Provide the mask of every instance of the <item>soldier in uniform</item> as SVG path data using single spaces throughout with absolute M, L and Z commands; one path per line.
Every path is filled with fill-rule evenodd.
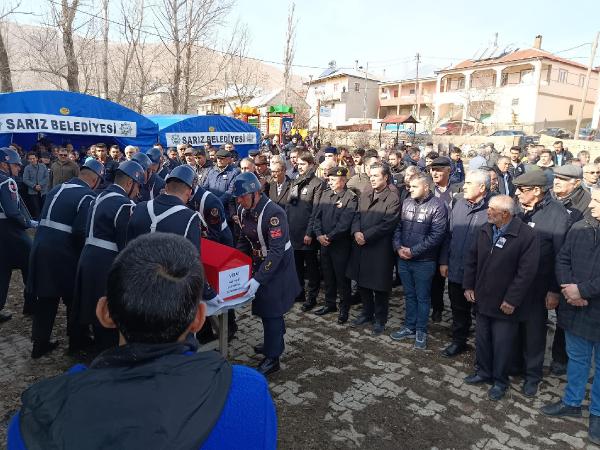
M 238 168 L 233 165 L 231 161 L 232 159 L 231 154 L 228 150 L 220 149 L 216 154 L 216 166 L 209 170 L 204 183 L 203 187 L 217 196 L 223 204 L 228 218 L 231 216 L 229 206 L 232 199 L 232 194 L 234 181 L 240 172 Z
M 84 329 L 72 326 L 71 311 L 77 265 L 85 239 L 85 230 L 89 206 L 96 195 L 93 190 L 98 186 L 102 179 L 104 171 L 103 165 L 94 159 L 89 158 L 81 168 L 80 175 L 54 187 L 47 195 L 41 215 L 40 224 L 33 242 L 30 258 L 31 275 L 27 281 L 32 293 L 36 298 L 32 328 L 33 349 L 31 355 L 34 359 L 40 357 L 56 348 L 59 343 L 49 341 L 61 297 L 67 308 L 69 347 L 74 349 L 82 346 L 85 341 Z
M 13 177 L 17 177 L 22 165 L 21 159 L 16 151 L 10 148 L 0 148 L 0 323 L 11 319 L 11 314 L 2 311 L 6 303 L 9 285 L 13 269 L 19 269 L 22 274 L 23 281 L 26 285 L 28 277 L 29 259 L 31 247 L 31 239 L 24 230 L 37 227 L 37 222 L 32 220 L 24 206 L 18 192 L 17 184 Z M 24 313 L 31 313 L 32 299 L 26 288 L 25 295 Z
M 329 170 L 329 188 L 323 192 L 315 215 L 314 230 L 321 247 L 321 267 L 325 282 L 325 306 L 316 311 L 316 315 L 322 315 L 336 311 L 336 298 L 339 293 L 340 307 L 338 319 L 338 323 L 342 324 L 348 321 L 351 298 L 351 283 L 345 274 L 351 251 L 351 239 L 350 230 L 358 202 L 358 196 L 346 187 L 348 172 L 348 167 L 335 167 Z
M 249 295 L 255 295 L 251 311 L 262 319 L 264 331 L 264 343 L 255 347 L 255 351 L 266 356 L 257 368 L 262 374 L 267 375 L 280 369 L 279 359 L 284 350 L 284 339 L 285 329 L 284 314 L 290 310 L 296 297 L 301 291 L 295 267 L 293 251 L 289 238 L 288 226 L 285 213 L 282 208 L 277 205 L 260 192 L 260 182 L 253 173 L 243 173 L 236 178 L 233 193 L 239 205 L 237 211 L 238 222 L 241 232 L 237 245 L 239 249 L 253 258 L 252 277 L 246 285 Z
M 200 214 L 202 225 L 202 233 L 203 237 L 227 246 L 234 247 L 232 231 L 227 222 L 224 207 L 220 200 L 212 193 L 201 186 L 197 186 L 191 199 L 188 204 L 189 207 Z
M 118 335 L 116 331 L 103 328 L 96 319 L 96 305 L 99 298 L 105 295 L 108 272 L 115 257 L 125 247 L 127 239 L 127 228 L 135 203 L 130 199 L 137 198 L 140 186 L 144 183 L 145 177 L 143 167 L 133 160 L 121 162 L 114 176 L 114 183 L 96 197 L 91 205 L 86 228 L 86 241 L 79 260 L 76 278 L 76 286 L 74 298 L 72 320 L 79 326 L 86 327 L 93 326 L 95 342 L 100 350 L 118 345 Z
M 158 197 L 165 188 L 165 182 L 157 173 L 160 166 L 161 155 L 159 148 L 151 148 L 147 154 L 141 153 L 137 153 L 131 160 L 138 162 L 144 169 L 146 173 L 146 182 L 139 188 L 139 197 L 140 201 L 147 201 Z

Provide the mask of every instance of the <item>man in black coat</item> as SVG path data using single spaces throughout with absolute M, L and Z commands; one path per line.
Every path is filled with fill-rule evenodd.
M 281 207 L 285 209 L 288 200 L 291 183 L 290 178 L 286 175 L 285 164 L 280 158 L 279 160 L 272 160 L 270 164 L 270 170 L 272 177 L 268 187 L 268 196 L 272 201 L 276 203 Z
M 357 282 L 363 306 L 362 314 L 351 323 L 354 327 L 369 323 L 373 323 L 372 331 L 374 335 L 383 334 L 388 317 L 388 306 L 392 283 L 393 268 L 395 260 L 392 248 L 392 238 L 394 230 L 399 219 L 400 207 L 400 202 L 397 194 L 390 189 L 389 184 L 391 174 L 388 167 L 377 163 L 370 166 L 371 189 L 360 196 L 358 210 L 354 217 L 351 230 L 354 239 L 351 255 L 346 274 L 352 280 Z
M 537 271 L 539 259 L 539 242 L 533 230 L 516 217 L 516 205 L 510 196 L 499 195 L 490 199 L 488 207 L 488 223 L 481 226 L 466 260 L 463 284 L 466 299 L 477 304 L 476 340 L 476 349 L 477 371 L 464 379 L 467 384 L 494 383 L 488 392 L 489 399 L 497 401 L 504 397 L 509 385 L 508 372 L 518 332 L 518 319 L 515 313 L 527 299 L 533 280 L 532 274 Z
M 566 208 L 571 217 L 571 222 L 574 223 L 582 219 L 585 211 L 589 204 L 591 199 L 590 193 L 582 186 L 583 172 L 582 167 L 571 165 L 562 166 L 554 168 L 554 174 L 552 194 Z
M 308 311 L 316 305 L 316 299 L 319 291 L 320 277 L 318 259 L 318 244 L 314 230 L 314 215 L 324 187 L 323 183 L 315 174 L 314 167 L 315 163 L 314 158 L 308 151 L 298 154 L 298 163 L 299 177 L 292 181 L 287 205 L 285 210 L 289 226 L 290 240 L 294 250 L 295 266 L 300 284 L 302 288 L 300 295 L 296 300 L 304 302 L 302 306 L 302 311 Z M 306 292 L 304 288 L 305 274 L 308 282 Z
M 554 149 L 551 153 L 551 156 L 554 163 L 554 166 L 559 167 L 567 165 L 569 161 L 573 159 L 573 154 L 569 151 L 563 147 L 563 141 L 555 141 L 553 145 Z
M 323 192 L 315 215 L 314 228 L 317 239 L 321 245 L 321 266 L 325 284 L 325 305 L 315 313 L 319 316 L 336 311 L 336 298 L 339 293 L 340 299 L 340 310 L 337 323 L 343 324 L 347 321 L 351 302 L 351 283 L 345 274 L 351 250 L 351 239 L 350 230 L 358 204 L 358 197 L 350 190 L 346 186 L 348 171 L 347 167 L 335 167 L 329 170 L 329 188 Z
M 594 444 L 600 444 L 600 375 L 598 361 L 600 350 L 600 241 L 600 190 L 592 188 L 592 198 L 589 211 L 584 219 L 573 226 L 569 232 L 556 260 L 556 275 L 563 296 L 560 301 L 559 325 L 565 330 L 568 357 L 567 382 L 563 397 L 560 401 L 544 406 L 541 410 L 545 415 L 581 417 L 581 405 L 584 398 L 593 356 L 596 361 L 593 377 L 593 383 L 590 395 L 588 437 Z
M 513 197 L 515 192 L 515 188 L 513 184 L 513 177 L 510 172 L 510 158 L 504 156 L 500 156 L 497 161 L 493 168 L 497 175 L 498 181 L 499 193 L 503 195 L 508 195 Z
M 558 305 L 560 290 L 554 272 L 554 262 L 570 226 L 570 217 L 564 207 L 550 196 L 547 186 L 547 178 L 541 170 L 534 170 L 517 177 L 514 182 L 517 188 L 516 192 L 522 212 L 519 217 L 533 229 L 540 243 L 540 254 L 538 265 L 528 299 L 520 308 L 519 320 L 520 324 L 517 360 L 517 369 L 524 373 L 524 383 L 521 392 L 528 397 L 532 397 L 537 393 L 538 385 L 543 375 L 543 366 L 546 343 L 546 333 L 547 309 L 555 309 Z M 561 329 L 557 327 L 553 349 L 553 357 L 557 355 L 559 346 L 564 349 L 564 335 Z M 563 350 L 560 363 L 566 364 L 566 355 Z M 557 344 L 561 340 L 563 345 Z

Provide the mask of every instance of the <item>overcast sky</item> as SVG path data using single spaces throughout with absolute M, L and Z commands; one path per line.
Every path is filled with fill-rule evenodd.
M 362 66 L 369 62 L 369 71 L 382 76 L 385 68 L 385 78 L 390 79 L 414 74 L 416 52 L 421 54 L 421 74 L 473 57 L 492 43 L 497 32 L 499 47 L 525 48 L 531 46 L 536 35 L 543 35 L 542 48 L 587 65 L 595 33 L 600 30 L 600 0 L 583 0 L 577 1 L 505 0 L 498 2 L 463 0 L 446 1 L 424 0 L 413 2 L 397 0 L 297 0 L 296 5 L 297 26 L 295 64 L 318 67 L 312 68 L 295 67 L 294 72 L 305 77 L 311 74 L 318 75 L 330 60 L 335 60 L 338 67 L 353 67 L 357 59 Z M 258 58 L 279 62 L 283 60 L 285 30 L 289 3 L 285 0 L 237 0 L 231 15 L 231 24 L 239 19 L 248 25 L 252 39 L 248 54 Z M 39 12 L 49 0 L 27 0 L 25 8 Z M 35 23 L 40 19 L 35 16 L 20 16 L 19 20 Z M 594 63 L 600 66 L 600 49 Z M 568 52 L 562 51 L 582 44 L 586 44 Z

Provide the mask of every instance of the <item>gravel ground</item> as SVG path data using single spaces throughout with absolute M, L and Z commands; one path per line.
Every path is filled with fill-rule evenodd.
M 528 399 L 520 394 L 521 379 L 514 378 L 509 394 L 500 403 L 487 400 L 487 387 L 465 385 L 462 380 L 472 370 L 474 353 L 470 351 L 451 361 L 438 355 L 448 341 L 450 314 L 446 310 L 442 323 L 431 326 L 427 352 L 414 350 L 411 343 L 399 343 L 391 340 L 387 334 L 399 326 L 404 313 L 401 290 L 395 289 L 391 300 L 390 321 L 385 335 L 373 338 L 366 328 L 355 329 L 336 324 L 336 313 L 322 317 L 301 312 L 298 304 L 287 316 L 286 352 L 282 360 L 282 370 L 269 378 L 271 391 L 277 407 L 279 422 L 279 449 L 434 449 L 596 449 L 587 440 L 587 419 L 550 419 L 541 415 L 537 409 L 545 403 L 558 400 L 564 387 L 564 378 L 546 376 L 535 399 Z M 14 272 L 7 309 L 15 313 L 12 320 L 0 326 L 0 412 L 0 442 L 4 442 L 8 421 L 20 405 L 20 393 L 36 380 L 62 373 L 73 364 L 91 359 L 89 354 L 72 358 L 66 354 L 65 320 L 62 308 L 55 329 L 55 334 L 62 342 L 60 348 L 50 355 L 36 361 L 29 359 L 31 319 L 21 316 L 21 278 Z M 238 316 L 239 331 L 230 348 L 230 360 L 235 363 L 254 366 L 260 361 L 251 348 L 263 338 L 260 322 L 245 307 Z

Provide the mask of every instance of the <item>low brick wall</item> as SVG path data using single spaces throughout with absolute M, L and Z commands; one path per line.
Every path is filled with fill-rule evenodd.
M 519 140 L 519 136 L 496 136 L 492 137 L 488 136 L 473 135 L 455 136 L 445 136 L 433 136 L 433 142 L 438 148 L 442 147 L 442 150 L 447 151 L 450 143 L 461 148 L 465 151 L 475 148 L 482 144 L 493 143 L 495 148 L 501 152 L 506 151 L 506 152 L 514 145 L 518 145 Z

